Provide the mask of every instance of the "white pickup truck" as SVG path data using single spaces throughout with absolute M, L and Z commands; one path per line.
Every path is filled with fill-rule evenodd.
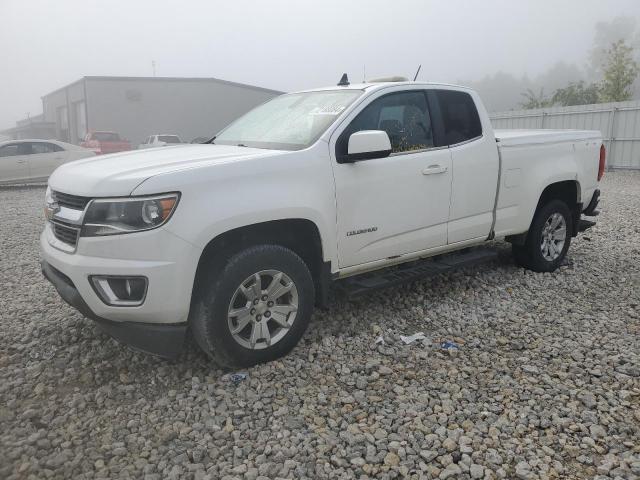
M 258 107 L 227 127 L 207 143 L 115 154 L 63 165 L 50 177 L 46 198 L 46 223 L 41 239 L 43 273 L 67 301 L 113 336 L 137 349 L 168 357 L 179 354 L 188 331 L 206 353 L 225 366 L 245 366 L 281 357 L 296 345 L 307 328 L 314 306 L 325 304 L 331 282 L 401 264 L 481 245 L 492 239 L 510 240 L 517 264 L 536 271 L 551 272 L 560 265 L 576 233 L 594 223 L 580 217 L 597 215 L 598 183 L 606 167 L 601 135 L 598 131 L 495 131 L 476 92 L 460 86 L 402 81 L 382 81 L 284 94 Z

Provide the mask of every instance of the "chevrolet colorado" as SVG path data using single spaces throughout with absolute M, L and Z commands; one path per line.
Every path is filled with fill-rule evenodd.
M 46 197 L 46 225 L 41 236 L 42 270 L 65 300 L 113 336 L 138 349 L 167 357 L 178 355 L 188 331 L 205 353 L 227 366 L 246 366 L 278 358 L 292 349 L 305 332 L 314 306 L 326 302 L 328 287 L 333 281 L 482 244 L 495 238 L 510 241 L 517 264 L 536 271 L 551 272 L 558 267 L 581 226 L 592 226 L 581 215 L 595 215 L 599 196 L 598 183 L 605 169 L 605 154 L 600 131 L 494 131 L 478 94 L 461 86 L 392 80 L 340 86 L 281 95 L 249 112 L 206 143 L 122 153 L 64 164 L 50 177 Z

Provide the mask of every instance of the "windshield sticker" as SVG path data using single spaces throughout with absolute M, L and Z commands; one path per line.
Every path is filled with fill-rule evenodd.
M 346 107 L 343 105 L 337 105 L 328 105 L 320 107 L 316 107 L 309 112 L 309 115 L 337 115 L 341 113 Z

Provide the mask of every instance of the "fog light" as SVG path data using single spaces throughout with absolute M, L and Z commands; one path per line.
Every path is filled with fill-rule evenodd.
M 144 301 L 146 296 L 148 281 L 146 277 L 135 276 L 91 276 L 90 281 L 96 293 L 105 304 L 112 306 L 140 306 Z

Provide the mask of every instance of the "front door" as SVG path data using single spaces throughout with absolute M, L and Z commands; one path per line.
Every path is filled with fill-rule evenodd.
M 431 119 L 425 92 L 417 88 L 377 96 L 363 108 L 339 135 L 333 148 L 336 190 L 339 264 L 343 268 L 446 245 L 451 185 L 451 156 L 449 150 L 434 147 Z M 393 153 L 388 157 L 343 164 L 335 162 L 336 157 L 346 153 L 349 135 L 360 130 L 385 130 L 389 136 Z
M 29 169 L 27 161 L 28 156 L 24 150 L 26 148 L 24 143 L 10 143 L 0 147 L 0 183 L 19 181 L 26 180 L 29 178 Z

